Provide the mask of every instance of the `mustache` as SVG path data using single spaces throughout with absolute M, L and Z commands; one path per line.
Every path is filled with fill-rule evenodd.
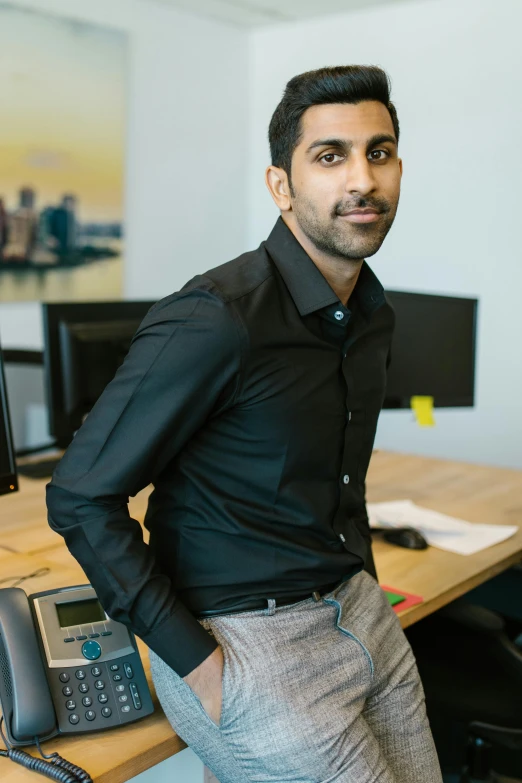
M 388 203 L 383 201 L 374 202 L 366 199 L 360 199 L 358 203 L 348 203 L 342 202 L 337 204 L 334 209 L 333 214 L 338 215 L 344 214 L 355 209 L 373 209 L 379 212 L 379 213 L 388 211 L 389 207 Z

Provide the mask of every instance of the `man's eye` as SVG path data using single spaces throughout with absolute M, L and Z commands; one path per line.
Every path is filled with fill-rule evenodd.
M 390 155 L 390 154 L 387 150 L 381 149 L 379 150 L 374 150 L 369 154 L 372 155 L 375 153 L 385 153 L 388 158 Z M 386 159 L 381 157 L 382 158 L 372 158 L 375 160 L 381 160 Z
M 328 153 L 320 158 L 320 160 L 324 161 L 328 164 L 330 164 L 334 162 L 333 158 L 341 158 L 342 156 L 338 154 L 334 153 Z

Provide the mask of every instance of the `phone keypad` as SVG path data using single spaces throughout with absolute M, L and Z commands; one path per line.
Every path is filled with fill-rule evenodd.
M 79 730 L 87 730 L 87 723 L 93 728 L 102 727 L 102 722 L 106 725 L 116 725 L 137 717 L 135 710 L 142 709 L 141 699 L 134 678 L 134 671 L 129 661 L 121 661 L 117 663 L 103 663 L 87 668 L 71 668 L 67 671 L 57 672 L 60 688 L 64 698 L 62 705 L 62 720 L 67 720 L 73 726 L 77 726 Z M 97 698 L 92 695 L 85 695 L 93 688 Z M 77 711 L 79 705 L 81 711 Z M 76 682 L 77 688 L 73 687 Z

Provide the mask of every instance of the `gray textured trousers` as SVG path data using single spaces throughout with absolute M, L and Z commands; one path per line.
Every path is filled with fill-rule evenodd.
M 315 602 L 314 597 L 290 605 L 199 619 L 222 646 L 224 655 L 222 711 L 219 726 L 211 720 L 188 684 L 150 650 L 152 676 L 158 697 L 171 725 L 222 783 L 442 783 L 441 773 L 425 710 L 424 694 L 411 648 L 383 591 L 369 574 L 361 572 Z

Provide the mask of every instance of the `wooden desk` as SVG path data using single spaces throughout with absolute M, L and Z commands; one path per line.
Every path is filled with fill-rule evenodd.
M 380 541 L 374 542 L 374 554 L 380 582 L 425 597 L 424 603 L 398 615 L 404 628 L 408 626 L 522 559 L 522 471 L 511 470 L 386 452 L 374 452 L 367 481 L 367 502 L 375 502 L 408 498 L 419 504 L 472 522 L 495 524 L 516 524 L 521 526 L 516 535 L 505 541 L 471 556 L 460 556 L 431 547 L 423 551 L 402 549 Z M 22 583 L 28 593 L 87 581 L 83 572 L 64 546 L 62 538 L 53 533 L 47 525 L 44 498 L 45 480 L 31 480 L 20 476 L 20 493 L 0 499 L 0 577 L 30 573 L 43 566 L 51 568 L 50 574 Z M 62 738 L 47 743 L 48 747 L 88 770 L 96 783 L 121 783 L 183 749 L 186 745 L 173 732 L 158 704 L 152 683 L 146 645 L 138 641 L 157 713 L 134 725 L 96 734 L 96 753 L 92 754 L 92 745 L 84 737 Z M 0 757 L 0 777 L 4 783 L 30 783 L 36 779 L 35 775 Z M 131 515 L 142 523 L 150 488 L 131 500 Z

